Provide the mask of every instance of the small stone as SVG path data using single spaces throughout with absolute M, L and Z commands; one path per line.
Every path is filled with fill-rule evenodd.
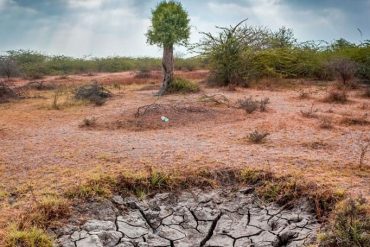
M 114 223 L 110 221 L 91 220 L 90 220 L 84 224 L 82 228 L 89 232 L 96 232 L 105 231 L 116 230 L 116 227 Z
M 131 197 L 133 196 L 124 198 L 124 204 L 129 207 L 133 209 L 137 209 L 138 207 L 138 199 L 135 197 Z
M 128 237 L 133 239 L 135 238 L 139 238 L 149 233 L 149 230 L 140 226 L 136 226 L 130 225 L 124 222 L 119 221 L 117 222 L 119 231 L 123 233 Z
M 113 195 L 112 201 L 115 203 L 119 205 L 123 205 L 124 203 L 124 201 L 122 197 L 118 195 L 114 196 Z
M 146 237 L 146 242 L 147 242 L 149 246 L 170 246 L 170 241 L 166 239 L 162 238 L 157 235 L 149 233 Z
M 240 193 L 245 194 L 249 194 L 253 192 L 254 192 L 255 188 L 256 187 L 249 186 L 244 188 L 243 188 L 239 190 Z
M 75 245 L 73 241 L 72 240 L 69 235 L 65 235 L 61 237 L 60 237 L 57 242 L 58 246 L 61 247 L 75 247 Z
M 104 231 L 95 233 L 94 234 L 98 236 L 102 243 L 103 243 L 104 247 L 112 247 L 118 244 L 121 238 L 122 238 L 122 234 L 121 232 L 113 231 Z
M 94 235 L 89 235 L 87 237 L 76 242 L 76 247 L 103 247 L 103 245 L 100 240 L 98 236 Z
M 126 215 L 120 216 L 117 217 L 117 221 L 122 221 L 134 226 L 146 227 L 146 222 L 139 210 L 130 210 Z
M 233 247 L 234 240 L 231 238 L 227 236 L 223 235 L 213 235 L 210 240 L 208 240 L 205 246 L 216 246 L 229 247 Z
M 78 231 L 74 232 L 71 236 L 72 241 L 77 241 L 83 238 L 86 238 L 88 235 L 88 233 L 84 230 L 80 231 Z
M 175 241 L 185 238 L 186 234 L 179 229 L 176 229 L 174 225 L 174 227 L 164 226 L 160 226 L 158 230 L 158 235 L 165 238 L 170 240 Z
M 234 247 L 239 247 L 254 246 L 252 241 L 250 239 L 246 238 L 239 238 L 241 239 L 237 239 L 235 243 Z

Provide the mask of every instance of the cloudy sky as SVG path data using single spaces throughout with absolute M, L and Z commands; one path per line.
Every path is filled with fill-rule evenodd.
M 159 0 L 0 0 L 0 52 L 15 49 L 28 49 L 40 51 L 49 54 L 62 54 L 78 57 L 89 56 L 111 56 L 115 55 L 130 56 L 161 56 L 160 48 L 146 44 L 145 32 L 150 24 L 151 9 L 155 7 Z M 241 19 L 248 18 L 248 24 L 265 26 L 276 29 L 282 25 L 293 29 L 298 40 L 331 40 L 342 37 L 352 41 L 358 42 L 362 39 L 357 28 L 362 30 L 364 39 L 370 39 L 370 0 L 183 0 L 182 3 L 189 13 L 191 20 L 192 30 L 191 41 L 196 41 L 200 38 L 199 31 L 215 31 L 215 25 L 222 26 L 238 23 Z M 185 53 L 184 49 L 178 48 L 177 53 Z

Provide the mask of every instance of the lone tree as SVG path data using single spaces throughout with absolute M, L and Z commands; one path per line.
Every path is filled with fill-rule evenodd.
M 151 18 L 152 25 L 146 34 L 148 42 L 152 45 L 157 45 L 163 49 L 163 54 L 162 65 L 164 74 L 163 83 L 158 95 L 163 95 L 172 82 L 174 75 L 174 59 L 173 52 L 175 44 L 186 44 L 189 38 L 190 32 L 190 28 L 189 24 L 190 20 L 187 13 L 180 2 L 172 1 L 161 1 L 152 12 L 152 20 Z

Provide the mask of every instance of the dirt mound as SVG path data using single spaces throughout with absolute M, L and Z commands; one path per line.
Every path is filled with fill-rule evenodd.
M 245 120 L 245 114 L 241 111 L 237 109 L 220 107 L 211 107 L 204 105 L 185 103 L 179 102 L 181 103 L 163 104 L 158 104 L 156 103 L 142 106 L 135 109 L 130 109 L 119 115 L 111 117 L 105 117 L 103 122 L 98 122 L 94 128 L 95 129 L 108 129 L 113 130 L 120 129 L 124 129 L 132 131 L 141 131 L 150 130 L 182 127 L 190 125 L 207 125 L 218 123 L 226 123 Z
M 174 105 L 166 104 L 158 104 L 154 103 L 156 104 L 152 104 L 139 107 L 135 112 L 131 112 L 122 119 L 117 120 L 109 124 L 109 127 L 116 129 L 121 128 L 138 131 L 143 130 L 155 129 L 159 129 L 171 127 L 177 127 L 187 125 L 193 123 L 205 121 L 213 119 L 219 112 L 212 109 L 200 106 L 178 104 Z

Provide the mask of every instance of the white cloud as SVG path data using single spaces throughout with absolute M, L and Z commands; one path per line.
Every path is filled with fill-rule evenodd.
M 4 10 L 11 5 L 14 4 L 12 0 L 0 0 L 0 11 Z
M 70 8 L 85 8 L 89 9 L 98 8 L 107 0 L 67 0 L 67 3 Z
M 285 26 L 293 29 L 300 40 L 315 39 L 325 39 L 328 33 L 335 34 L 340 36 L 343 31 L 338 28 L 347 25 L 346 16 L 343 11 L 335 8 L 328 8 L 319 10 L 305 9 L 297 9 L 290 6 L 279 0 L 268 0 L 254 1 L 248 0 L 244 6 L 240 4 L 232 3 L 217 4 L 215 3 L 209 3 L 208 8 L 216 15 L 227 15 L 227 13 L 232 13 L 232 16 L 239 19 L 248 18 L 248 24 L 266 26 L 272 29 L 277 29 L 282 26 Z

